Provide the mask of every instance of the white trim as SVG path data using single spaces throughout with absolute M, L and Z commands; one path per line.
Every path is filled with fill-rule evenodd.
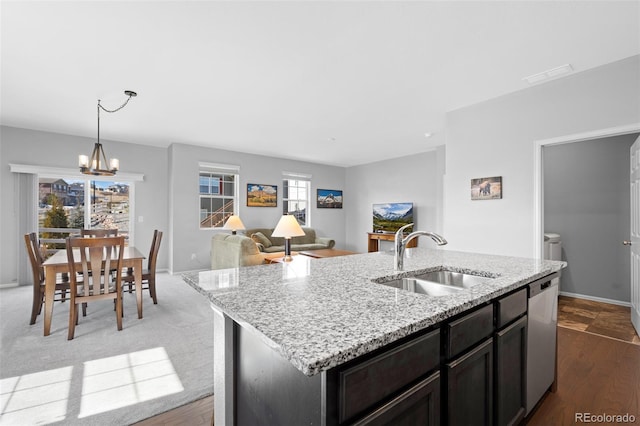
M 534 257 L 540 260 L 543 256 L 544 205 L 543 194 L 543 167 L 542 150 L 543 146 L 585 141 L 640 132 L 640 123 L 634 123 L 625 125 L 595 130 L 587 132 L 573 134 L 538 140 L 534 141 L 534 222 Z
M 626 307 L 630 307 L 632 305 L 628 302 L 620 301 L 611 299 L 592 296 L 561 291 L 558 295 L 564 296 L 587 300 L 600 302 L 612 304 Z
M 11 288 L 19 287 L 21 286 L 17 283 L 10 283 L 8 284 L 0 284 L 0 289 Z M 30 287 L 30 285 L 25 285 L 25 287 Z
M 293 178 L 290 180 L 310 180 L 312 179 L 312 175 L 298 172 L 294 172 L 284 171 L 282 173 L 283 177 Z
M 238 174 L 240 170 L 240 165 L 235 165 L 219 163 L 215 163 L 199 162 L 198 165 L 200 169 L 212 169 L 210 170 L 206 170 L 207 172 L 216 171 L 229 174 L 234 174 L 232 173 Z
M 128 182 L 144 181 L 144 174 L 140 173 L 135 173 L 119 172 L 114 176 L 97 176 L 82 174 L 79 170 L 75 169 L 34 165 L 16 164 L 10 163 L 10 171 L 14 173 L 24 173 L 35 174 L 41 177 L 60 178 L 88 179 L 98 181 L 123 181 L 121 182 L 130 181 Z

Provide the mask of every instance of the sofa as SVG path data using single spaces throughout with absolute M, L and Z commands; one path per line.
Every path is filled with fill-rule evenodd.
M 243 235 L 234 235 L 226 234 L 217 234 L 212 237 L 211 258 L 211 269 L 218 269 L 235 268 L 239 267 L 257 265 L 264 263 L 265 259 L 253 240 Z
M 256 244 L 261 252 L 270 253 L 284 251 L 285 239 L 280 237 L 273 237 L 272 234 L 275 228 L 253 228 L 245 230 L 245 236 L 253 240 Z M 298 251 L 334 248 L 335 242 L 333 239 L 317 236 L 315 229 L 308 227 L 301 227 L 305 234 L 304 236 L 296 237 L 291 237 L 291 251 Z

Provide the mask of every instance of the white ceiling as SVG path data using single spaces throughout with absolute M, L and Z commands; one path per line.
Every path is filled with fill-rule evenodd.
M 422 152 L 445 142 L 445 112 L 530 87 L 522 78 L 569 62 L 576 73 L 640 53 L 640 1 L 538 1 L 404 2 L 400 1 L 344 2 L 331 1 L 243 2 L 188 1 L 67 2 L 1 1 L 1 124 L 96 138 L 96 100 L 113 109 L 125 101 L 124 89 L 138 91 L 138 97 L 117 114 L 101 114 L 101 138 L 164 147 L 177 142 L 338 165 L 355 165 Z

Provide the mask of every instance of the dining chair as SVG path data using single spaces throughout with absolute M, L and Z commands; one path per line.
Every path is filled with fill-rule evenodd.
M 33 278 L 33 298 L 30 325 L 35 324 L 37 316 L 41 313 L 45 295 L 45 276 L 43 264 L 44 260 L 36 232 L 23 235 L 32 270 Z M 54 298 L 54 301 L 59 301 L 63 302 L 66 300 L 67 292 L 69 289 L 69 279 L 65 276 L 57 277 L 55 289 L 59 296 L 58 298 Z
M 122 330 L 122 297 L 121 293 L 122 273 L 122 263 L 124 248 L 124 236 L 115 237 L 78 238 L 67 237 L 67 258 L 69 263 L 70 279 L 70 302 L 68 340 L 73 340 L 75 328 L 78 322 L 78 304 L 101 300 L 114 300 L 115 306 L 117 326 L 118 330 Z M 107 271 L 116 271 L 114 276 Z M 78 281 L 81 276 L 83 281 Z
M 156 263 L 160 245 L 162 238 L 162 232 L 155 229 L 150 250 L 149 256 L 147 260 L 148 261 L 147 268 L 142 271 L 142 278 L 143 290 L 148 289 L 154 304 L 157 304 L 157 299 L 155 282 L 156 272 Z M 128 282 L 129 291 L 131 294 L 133 284 L 135 280 L 132 269 L 129 269 L 123 277 L 123 281 Z
M 118 229 L 80 229 L 80 236 L 85 237 L 113 237 L 118 236 Z

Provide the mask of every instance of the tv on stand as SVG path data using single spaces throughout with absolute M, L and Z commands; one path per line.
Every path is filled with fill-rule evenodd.
M 377 204 L 373 204 L 373 233 L 394 233 L 403 226 L 414 222 L 414 218 L 413 203 L 381 203 Z

